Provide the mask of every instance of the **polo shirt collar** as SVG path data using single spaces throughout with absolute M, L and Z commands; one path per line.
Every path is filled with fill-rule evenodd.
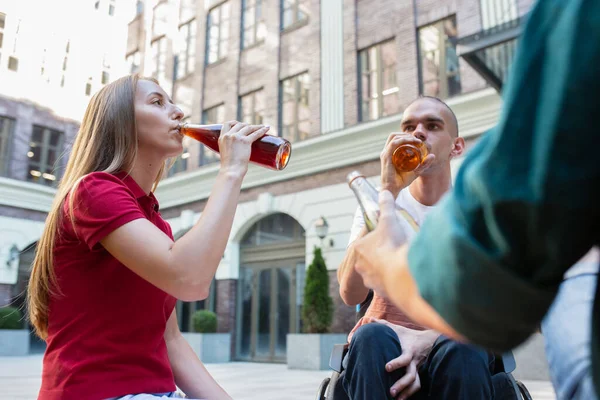
M 132 192 L 138 201 L 145 198 L 151 200 L 151 205 L 155 211 L 159 210 L 158 202 L 155 197 L 153 192 L 147 195 L 145 192 L 138 184 L 128 173 L 122 171 L 115 174 Z

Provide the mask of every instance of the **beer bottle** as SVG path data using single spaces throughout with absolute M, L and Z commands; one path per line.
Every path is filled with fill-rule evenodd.
M 357 171 L 352 171 L 347 177 L 348 184 L 354 193 L 360 206 L 366 226 L 368 231 L 373 231 L 377 225 L 380 212 L 378 199 L 379 195 L 378 190 L 368 182 L 364 175 Z M 396 213 L 400 218 L 404 218 L 415 231 L 415 232 L 419 230 L 418 225 L 412 216 L 403 208 L 396 204 Z
M 287 140 L 281 137 L 265 134 L 262 138 L 254 142 L 251 149 L 250 161 L 254 163 L 273 170 L 283 170 L 288 164 L 291 153 L 291 143 Z M 219 153 L 219 147 L 218 142 L 223 124 L 202 125 L 186 123 L 182 123 L 179 128 L 181 134 L 192 138 L 202 143 L 213 151 Z

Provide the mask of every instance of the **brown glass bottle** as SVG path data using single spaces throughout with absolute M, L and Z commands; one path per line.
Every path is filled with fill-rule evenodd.
M 400 146 L 393 152 L 392 161 L 395 167 L 398 172 L 407 172 L 412 171 L 420 165 L 428 154 L 427 148 L 424 142 L 422 142 L 418 145 L 408 144 L 404 144 Z
M 262 138 L 254 142 L 251 149 L 250 161 L 261 166 L 275 170 L 282 170 L 287 166 L 291 153 L 291 143 L 287 140 L 278 136 L 264 135 Z M 188 136 L 202 143 L 213 151 L 219 153 L 219 148 L 218 141 L 223 124 L 202 125 L 196 124 L 185 123 L 180 126 L 181 134 Z

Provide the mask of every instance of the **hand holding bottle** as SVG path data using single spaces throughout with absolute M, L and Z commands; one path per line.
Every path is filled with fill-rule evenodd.
M 224 123 L 218 141 L 221 160 L 221 169 L 241 170 L 245 174 L 248 168 L 252 144 L 266 134 L 269 129 L 269 126 L 259 125 L 250 125 L 245 123 L 241 123 L 237 121 L 229 121 Z
M 388 191 L 382 191 L 379 196 L 379 217 L 378 222 L 374 230 L 354 243 L 356 258 L 355 270 L 362 276 L 365 286 L 374 290 L 381 296 L 387 297 L 385 282 L 391 268 L 397 265 L 398 255 L 408 240 L 407 231 L 402 225 L 405 221 L 398 217 L 394 196 Z
M 227 126 L 223 124 L 201 125 L 197 124 L 183 123 L 179 127 L 180 133 L 199 141 L 214 152 L 221 153 L 220 144 L 220 138 L 222 133 L 234 133 L 239 129 L 240 133 L 245 129 L 248 131 L 243 135 L 248 136 L 256 132 L 257 138 L 253 136 L 248 140 L 252 141 L 249 161 L 266 168 L 274 170 L 283 170 L 287 165 L 289 161 L 291 153 L 291 143 L 284 138 L 267 134 L 269 127 L 261 125 L 252 125 L 242 124 L 237 121 L 230 121 Z
M 434 154 L 428 154 L 427 144 L 410 134 L 399 132 L 393 132 L 388 138 L 385 147 L 380 155 L 381 165 L 381 176 L 382 190 L 389 190 L 396 199 L 401 190 L 408 186 L 424 171 L 429 168 L 435 159 Z M 419 164 L 415 169 L 406 171 L 402 169 L 414 167 L 410 164 Z M 397 150 L 403 150 L 402 146 L 409 146 L 407 150 L 403 154 Z M 412 160 L 405 159 L 406 156 L 413 158 Z

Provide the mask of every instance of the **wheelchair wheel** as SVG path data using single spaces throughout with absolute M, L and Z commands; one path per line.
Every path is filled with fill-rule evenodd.
M 321 383 L 318 389 L 316 400 L 326 400 L 326 394 L 327 390 L 330 380 L 330 378 L 325 378 Z
M 523 398 L 523 400 L 532 400 L 532 398 L 528 390 L 525 386 L 521 381 L 518 381 L 516 382 L 519 389 L 520 393 Z

